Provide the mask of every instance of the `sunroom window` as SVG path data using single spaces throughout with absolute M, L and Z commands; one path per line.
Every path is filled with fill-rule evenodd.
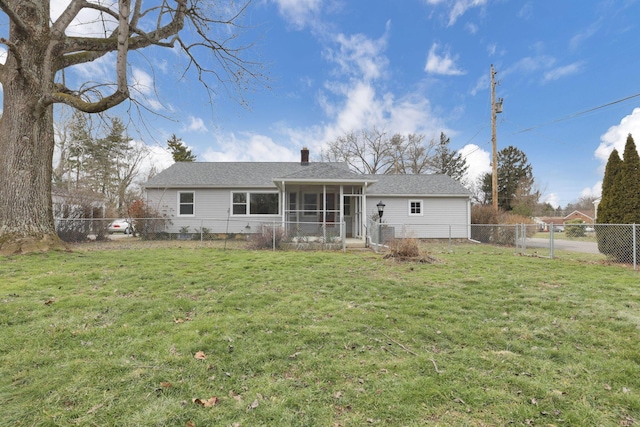
M 278 193 L 237 192 L 233 192 L 232 195 L 233 215 L 278 215 L 279 211 L 279 197 Z

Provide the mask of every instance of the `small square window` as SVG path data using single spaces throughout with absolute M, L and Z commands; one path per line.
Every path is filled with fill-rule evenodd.
M 409 215 L 420 216 L 423 214 L 422 204 L 422 200 L 412 200 L 410 201 L 409 202 Z

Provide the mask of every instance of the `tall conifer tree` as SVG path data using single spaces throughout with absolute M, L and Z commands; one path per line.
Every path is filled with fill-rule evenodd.
M 625 146 L 621 171 L 620 187 L 621 195 L 619 206 L 622 208 L 622 223 L 627 224 L 636 224 L 640 223 L 640 158 L 635 143 L 631 134 L 629 133 Z
M 597 223 L 602 224 L 620 223 L 623 219 L 617 210 L 616 212 L 616 207 L 619 203 L 618 189 L 620 186 L 620 179 L 622 164 L 618 151 L 614 149 L 609 157 L 605 170 L 602 187 L 602 195 L 601 200 L 598 206 L 597 219 Z

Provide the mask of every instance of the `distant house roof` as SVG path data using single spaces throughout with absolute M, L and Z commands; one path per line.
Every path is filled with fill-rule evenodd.
M 583 211 L 574 210 L 563 218 L 567 220 L 576 218 L 580 217 L 593 221 L 595 216 L 594 212 L 592 211 L 585 212 Z
M 367 193 L 378 196 L 414 195 L 419 196 L 430 194 L 457 196 L 469 196 L 470 192 L 457 181 L 446 175 L 363 175 L 352 172 L 346 163 L 314 162 L 304 164 L 297 162 L 178 162 L 153 177 L 143 185 L 146 189 L 153 188 L 272 188 L 283 182 L 287 184 L 318 183 L 348 183 L 368 185 Z

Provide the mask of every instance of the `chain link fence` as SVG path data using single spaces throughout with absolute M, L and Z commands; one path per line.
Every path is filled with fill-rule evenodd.
M 340 237 L 346 235 L 345 224 L 335 223 L 264 221 L 211 218 L 193 221 L 188 225 L 177 226 L 170 218 L 100 219 L 57 218 L 55 222 L 56 233 L 64 242 L 72 243 L 93 242 L 98 243 L 117 242 L 130 246 L 138 241 L 160 242 L 228 242 L 245 243 L 249 247 L 261 249 L 268 248 L 277 249 L 281 248 L 306 249 L 345 249 L 346 239 Z
M 640 226 L 632 224 L 566 224 L 563 228 L 547 227 L 548 232 L 540 232 L 540 226 L 533 224 L 471 224 L 467 225 L 382 223 L 371 220 L 366 225 L 366 236 L 354 237 L 352 241 L 360 240 L 376 250 L 383 250 L 395 239 L 435 239 L 447 244 L 450 250 L 460 242 L 470 242 L 513 248 L 516 254 L 555 258 L 557 251 L 581 252 L 604 255 L 609 261 L 637 266 L 640 256 Z M 300 250 L 315 249 L 345 250 L 351 231 L 345 224 L 335 223 L 264 221 L 213 218 L 194 221 L 188 226 L 176 226 L 170 218 L 144 218 L 127 220 L 130 227 L 128 233 L 123 233 L 127 228 L 115 230 L 112 226 L 114 219 L 59 219 L 55 220 L 56 231 L 63 241 L 72 243 L 89 242 L 125 242 L 130 246 L 140 241 L 171 242 L 225 242 L 235 242 L 249 247 L 274 249 L 283 248 Z

